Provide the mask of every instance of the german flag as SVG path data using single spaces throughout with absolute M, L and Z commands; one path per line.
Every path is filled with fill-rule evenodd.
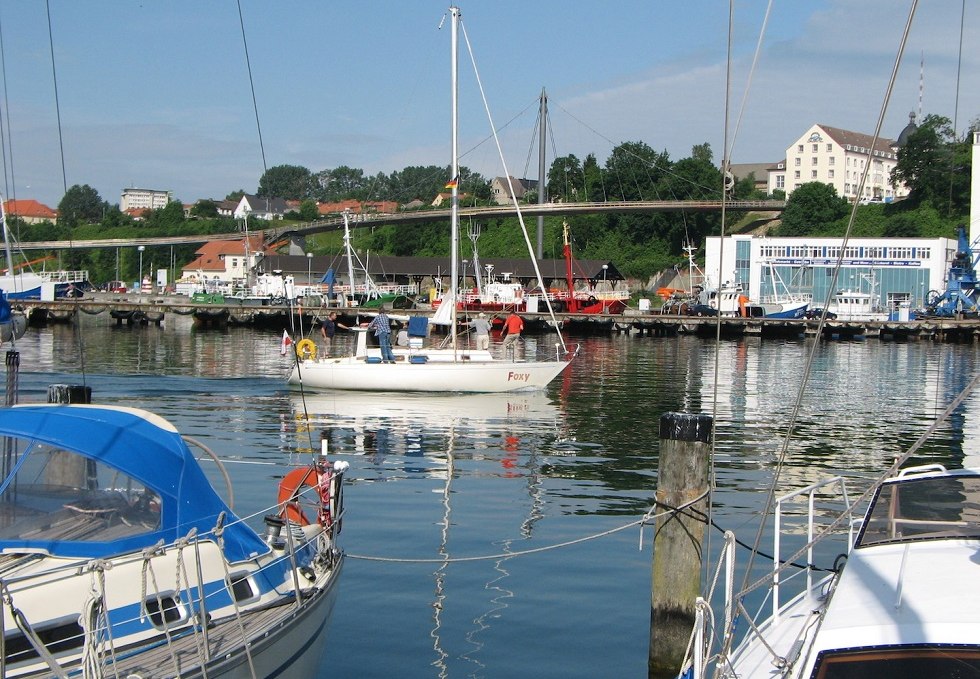
M 445 186 L 446 189 L 452 189 L 458 187 L 459 177 L 458 175 L 449 181 L 448 181 Z

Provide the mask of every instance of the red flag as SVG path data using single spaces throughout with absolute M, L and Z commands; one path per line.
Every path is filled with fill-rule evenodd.
M 292 345 L 293 341 L 286 330 L 284 330 L 282 338 L 281 343 L 280 351 L 283 356 L 286 354 L 288 347 Z

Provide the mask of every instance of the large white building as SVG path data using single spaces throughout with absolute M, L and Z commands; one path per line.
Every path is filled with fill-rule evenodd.
M 706 274 L 710 286 L 740 283 L 752 301 L 765 301 L 785 291 L 783 285 L 792 293 L 812 296 L 813 306 L 822 307 L 830 292 L 849 291 L 872 293 L 876 306 L 893 311 L 906 304 L 914 308 L 923 307 L 931 291 L 945 291 L 948 266 L 957 249 L 957 240 L 948 238 L 850 238 L 843 254 L 842 266 L 835 283 L 833 272 L 841 252 L 841 239 L 828 237 L 761 237 L 749 235 L 726 236 L 723 249 L 720 237 L 708 237 L 705 242 Z
M 158 190 L 135 188 L 127 188 L 122 191 L 120 206 L 120 211 L 125 212 L 128 210 L 157 209 L 166 207 L 172 199 L 172 192 Z
M 896 187 L 891 186 L 891 173 L 897 162 L 896 141 L 880 138 L 872 149 L 873 136 L 815 123 L 786 150 L 786 158 L 768 171 L 768 193 L 778 190 L 785 191 L 787 196 L 802 184 L 817 181 L 833 185 L 840 196 L 853 200 L 889 202 L 908 195 L 908 190 L 901 184 Z M 870 161 L 871 165 L 863 190 L 859 193 L 862 174 Z

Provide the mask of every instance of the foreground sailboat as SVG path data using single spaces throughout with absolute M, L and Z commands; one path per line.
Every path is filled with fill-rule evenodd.
M 2 573 L 4 642 L 0 670 L 3 677 L 240 677 L 311 676 L 315 673 L 344 555 L 336 541 L 341 526 L 344 462 L 328 463 L 324 456 L 287 474 L 279 488 L 280 514 L 267 516 L 268 532 L 261 536 L 242 521 L 212 487 L 184 440 L 169 422 L 146 411 L 124 407 L 76 405 L 18 405 L 0 408 L 0 440 L 4 445 L 4 476 L 0 490 L 0 569 Z M 300 504 L 301 494 L 314 497 L 313 503 Z
M 980 677 L 980 558 L 980 467 L 965 455 L 964 469 L 949 469 L 941 464 L 904 466 L 922 453 L 922 444 L 959 410 L 980 382 L 978 373 L 904 453 L 858 497 L 849 496 L 844 477 L 837 476 L 777 497 L 775 493 L 797 415 L 794 410 L 763 514 L 772 513 L 772 525 L 759 525 L 740 591 L 734 589 L 735 537 L 729 532 L 713 583 L 725 582 L 725 595 L 713 601 L 714 583 L 694 606 L 696 621 L 681 676 L 689 679 L 764 677 L 826 679 L 940 677 Z M 752 567 L 764 534 L 772 535 L 771 564 L 757 571 Z M 887 92 L 891 93 L 918 1 L 912 3 Z M 819 345 L 813 343 L 800 382 L 798 400 L 802 397 Z M 873 142 L 857 191 L 861 196 L 872 162 Z M 844 250 L 853 227 L 858 204 L 854 204 L 842 244 Z M 980 167 L 973 165 L 973 187 L 980 186 Z M 903 437 L 917 424 L 911 421 L 900 423 Z M 887 106 L 882 107 L 875 134 L 877 140 Z M 827 445 L 847 446 L 847 441 L 828 440 Z M 820 553 L 833 563 L 815 564 Z M 819 342 L 825 318 L 821 318 L 816 334 Z M 862 520 L 860 509 L 871 498 Z
M 459 188 L 457 70 L 458 35 L 460 15 L 459 8 L 450 7 L 452 44 L 452 148 L 451 215 L 451 254 L 450 291 L 439 308 L 447 318 L 435 318 L 435 322 L 443 322 L 450 328 L 447 347 L 431 348 L 413 347 L 397 352 L 395 363 L 381 363 L 379 351 L 367 349 L 366 330 L 359 329 L 354 355 L 340 357 L 317 357 L 314 352 L 297 356 L 288 379 L 289 384 L 312 388 L 381 391 L 453 392 L 492 393 L 535 390 L 543 389 L 568 367 L 575 354 L 567 350 L 559 332 L 554 360 L 518 360 L 516 351 L 509 358 L 499 359 L 486 350 L 469 350 L 458 346 L 456 296 L 459 280 Z M 536 261 L 531 255 L 539 282 L 543 280 Z M 531 247 L 523 222 L 520 218 L 529 252 Z

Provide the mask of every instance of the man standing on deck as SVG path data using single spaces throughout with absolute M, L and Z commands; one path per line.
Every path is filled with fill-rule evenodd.
M 395 361 L 391 346 L 391 324 L 389 318 L 383 311 L 379 311 L 376 317 L 366 326 L 369 330 L 374 328 L 375 334 L 379 341 L 383 363 L 394 363 Z
M 480 312 L 477 318 L 467 323 L 473 330 L 475 334 L 475 343 L 478 350 L 489 350 L 490 332 L 491 326 L 485 315 L 487 314 Z
M 322 353 L 325 355 L 329 354 L 333 338 L 338 327 L 345 330 L 350 328 L 336 321 L 337 317 L 336 312 L 330 312 L 327 318 L 322 321 L 321 328 L 322 343 L 324 348 Z
M 505 337 L 503 343 L 503 347 L 505 351 L 510 347 L 514 347 L 520 339 L 524 326 L 522 318 L 513 310 L 510 315 L 504 320 L 503 330 Z

